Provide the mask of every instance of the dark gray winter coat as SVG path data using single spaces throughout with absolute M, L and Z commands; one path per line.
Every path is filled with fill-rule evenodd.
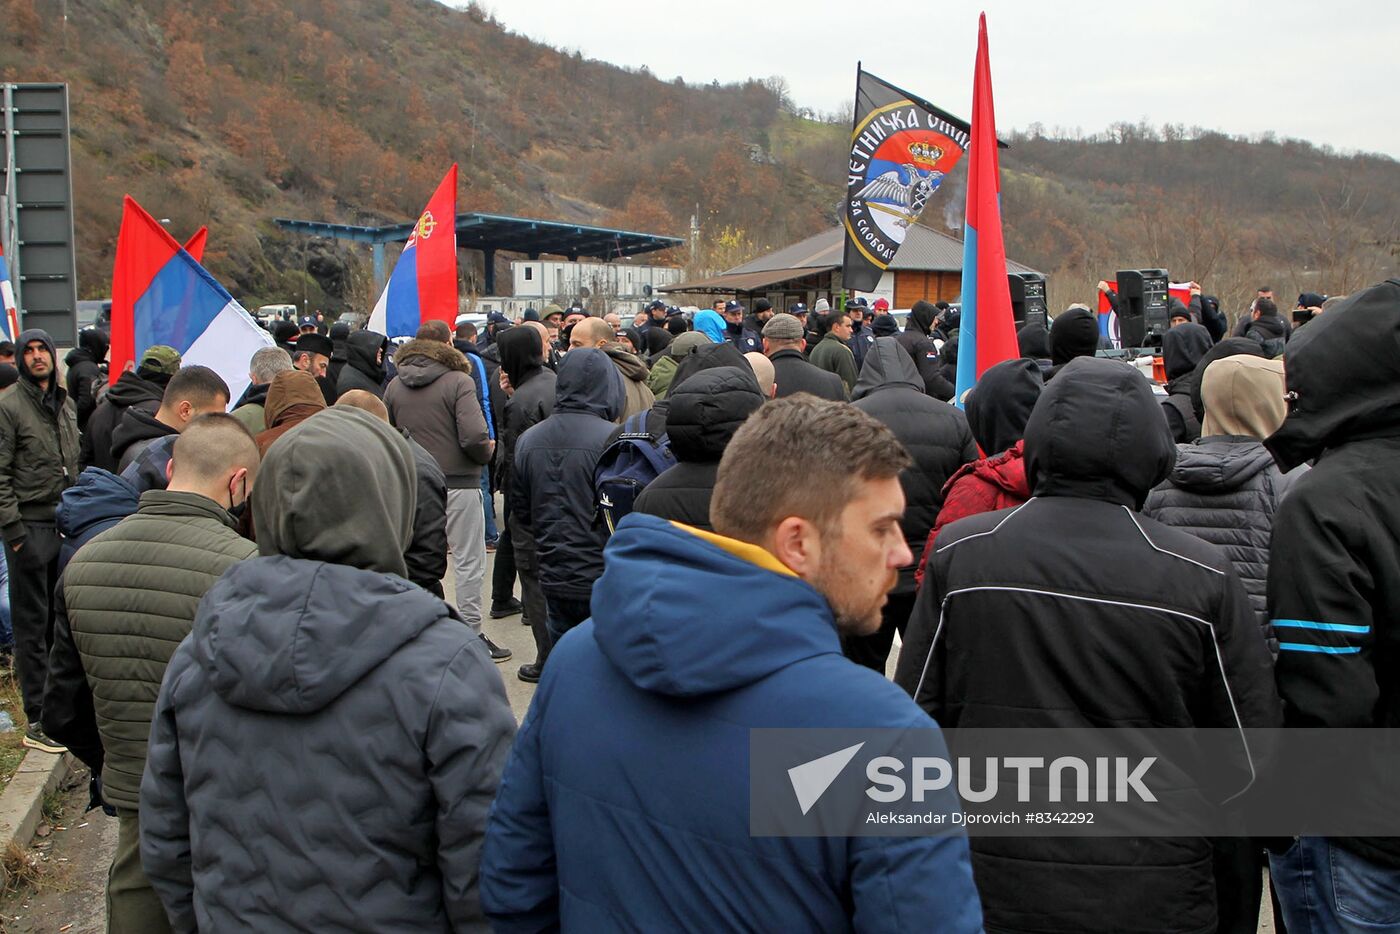
M 225 574 L 202 601 L 191 633 L 172 657 L 157 703 L 140 799 L 142 864 L 176 931 L 445 931 L 484 926 L 477 893 L 478 859 L 487 816 L 516 727 L 500 678 L 479 640 L 448 605 L 405 580 L 403 552 L 411 534 L 415 473 L 409 446 L 388 426 L 358 409 L 334 408 L 297 426 L 280 439 L 264 461 L 252 504 L 262 553 Z
M 593 582 L 602 572 L 606 532 L 596 519 L 593 477 L 599 456 L 606 447 L 624 403 L 623 378 L 609 357 L 601 350 L 582 348 L 568 352 L 558 370 L 554 413 L 526 431 L 515 447 L 510 512 L 532 531 L 538 548 L 540 585 L 547 592 L 574 599 L 588 599 Z
M 1167 480 L 1150 493 L 1142 512 L 1165 525 L 1183 529 L 1220 548 L 1229 558 L 1243 584 L 1272 653 L 1277 655 L 1277 642 L 1265 607 L 1271 531 L 1280 502 L 1293 480 L 1282 474 L 1264 445 L 1256 439 L 1237 436 L 1214 436 L 1178 446 L 1177 462 Z

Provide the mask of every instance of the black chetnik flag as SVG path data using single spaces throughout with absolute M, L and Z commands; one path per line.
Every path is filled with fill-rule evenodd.
M 903 242 L 909 227 L 917 221 L 946 174 L 952 170 L 968 146 L 970 125 L 922 100 L 858 68 L 855 117 L 848 166 L 848 186 L 842 215 L 846 232 L 843 268 L 843 286 L 850 291 L 873 291 Z

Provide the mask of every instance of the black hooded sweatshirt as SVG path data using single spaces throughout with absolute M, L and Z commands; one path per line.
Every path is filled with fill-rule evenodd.
M 338 385 L 339 376 L 347 362 L 347 342 L 350 332 L 349 326 L 341 322 L 337 322 L 330 327 L 328 335 L 332 342 L 333 350 L 328 367 L 328 376 L 333 385 Z
M 1008 449 L 1022 439 L 1027 422 L 1044 386 L 1040 369 L 1034 361 L 1022 358 L 1003 362 L 987 369 L 965 400 L 966 416 L 973 438 L 986 456 L 994 456 Z
M 385 335 L 367 330 L 357 330 L 348 337 L 345 344 L 346 364 L 340 371 L 336 386 L 337 398 L 354 389 L 367 391 L 382 399 L 384 394 L 385 367 L 381 353 L 385 344 Z
M 1064 365 L 1077 357 L 1094 355 L 1098 349 L 1100 334 L 1097 315 L 1087 309 L 1075 308 L 1066 311 L 1055 318 L 1049 330 L 1049 344 L 1052 367 L 1045 375 L 1046 382 L 1053 379 Z
M 117 464 L 117 474 L 123 470 L 146 450 L 150 443 L 159 438 L 177 434 L 178 430 L 158 421 L 154 413 L 137 407 L 127 409 L 113 434 L 111 456 Z
M 905 330 L 896 336 L 896 340 L 914 362 L 923 383 L 924 392 L 933 398 L 946 401 L 952 399 L 955 391 L 954 382 L 946 377 L 938 348 L 929 335 L 938 310 L 933 304 L 922 300 L 914 303 L 907 320 Z
M 104 378 L 106 372 L 104 362 L 110 343 L 107 334 L 95 328 L 88 328 L 78 334 L 79 346 L 67 354 L 64 360 L 67 370 L 65 381 L 68 395 L 74 402 L 79 430 L 84 430 L 88 420 L 96 407 L 95 389 L 98 381 Z
M 915 574 L 929 534 L 942 506 L 944 485 L 961 466 L 976 459 L 976 449 L 966 416 L 956 407 L 925 395 L 917 368 L 893 337 L 878 337 L 867 354 L 852 396 L 853 405 L 888 426 L 913 459 L 913 465 L 900 473 L 900 482 L 907 503 L 900 525 L 914 560 L 900 571 L 894 594 L 912 594 L 915 589 Z
M 1163 360 L 1168 379 L 1166 386 L 1167 397 L 1162 403 L 1167 422 L 1173 438 L 1178 443 L 1191 443 L 1201 436 L 1201 425 L 1192 405 L 1192 390 L 1196 383 L 1196 365 L 1213 347 L 1209 332 L 1200 324 L 1186 323 L 1168 330 L 1163 338 Z
M 120 376 L 94 410 L 82 435 L 80 450 L 80 462 L 83 467 L 94 466 L 116 473 L 118 464 L 111 452 L 115 431 L 127 409 L 136 407 L 153 414 L 159 407 L 169 376 L 148 371 L 126 371 Z
M 1049 332 L 1044 326 L 1037 324 L 1026 324 L 1017 330 L 1018 349 L 1022 357 L 1033 360 L 1037 363 L 1042 373 L 1047 372 L 1051 366 L 1049 343 Z
M 501 426 L 502 468 L 500 474 L 500 487 L 509 491 L 516 444 L 525 431 L 550 415 L 554 407 L 556 392 L 556 374 L 544 366 L 541 359 L 543 347 L 540 335 L 534 327 L 517 327 L 499 331 L 495 342 L 500 358 L 500 366 L 513 388 L 503 407 Z
M 666 429 L 672 451 L 678 462 L 654 479 L 635 501 L 634 510 L 711 531 L 710 505 L 720 460 L 727 445 L 746 419 L 763 404 L 763 397 L 753 373 L 747 368 L 728 366 L 708 369 L 691 376 L 669 396 Z
M 1278 314 L 1266 316 L 1262 315 L 1248 324 L 1245 329 L 1243 336 L 1258 343 L 1267 357 L 1273 358 L 1282 354 L 1290 333 L 1286 320 Z
M 1133 368 L 1117 361 L 1089 358 L 1068 363 L 1041 395 L 1025 431 L 1026 468 L 1035 496 L 1022 506 L 959 520 L 942 530 L 906 634 L 896 679 L 944 728 L 1143 727 L 1275 727 L 1281 719 L 1270 659 L 1243 589 L 1227 557 L 1201 540 L 1136 513 L 1149 490 L 1166 476 L 1176 456 L 1148 382 Z M 988 931 L 1042 931 L 1051 918 L 1057 931 L 1141 931 L 1145 917 L 1156 931 L 1193 932 L 1216 929 L 1212 844 L 1207 838 L 979 837 L 969 840 Z M 1226 796 L 1249 785 L 1252 765 L 1244 744 L 1229 750 L 1240 781 Z M 1182 793 L 1164 785 L 1159 799 Z
M 1285 424 L 1265 442 L 1283 471 L 1316 457 L 1316 465 L 1296 482 L 1277 513 L 1273 530 L 1267 594 L 1268 608 L 1281 649 L 1275 670 L 1289 725 L 1312 727 L 1400 727 L 1400 469 L 1400 277 L 1359 292 L 1299 330 L 1287 346 L 1284 357 L 1287 389 L 1293 398 Z M 1400 869 L 1400 838 L 1338 838 L 1334 843 L 1393 869 Z M 1384 806 L 1394 807 L 1394 787 L 1375 789 Z

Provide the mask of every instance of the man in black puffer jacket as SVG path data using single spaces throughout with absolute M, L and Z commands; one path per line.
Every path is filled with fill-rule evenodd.
M 1274 522 L 1267 605 L 1281 645 L 1276 674 L 1290 727 L 1394 729 L 1400 722 L 1400 469 L 1400 354 L 1400 277 L 1356 293 L 1297 331 L 1283 354 L 1291 409 L 1281 429 L 1264 442 L 1284 470 L 1316 457 L 1315 466 L 1291 489 Z M 1272 876 L 1289 930 L 1354 930 L 1356 917 L 1400 918 L 1400 838 L 1304 836 L 1285 853 L 1271 855 Z M 1372 788 L 1375 808 L 1394 807 L 1394 782 Z
M 1034 497 L 1022 506 L 956 521 L 941 531 L 908 630 L 896 679 L 943 728 L 1089 727 L 1115 724 L 1236 729 L 1277 726 L 1282 718 L 1270 658 L 1231 562 L 1212 545 L 1136 514 L 1149 490 L 1168 475 L 1176 454 L 1148 382 L 1133 368 L 1120 362 L 1088 358 L 1067 363 L 1040 397 L 1025 430 L 1026 465 Z M 1213 932 L 1217 917 L 1212 845 L 1207 838 L 986 837 L 972 838 L 973 864 L 989 931 Z M 1246 783 L 1254 766 L 1243 743 L 1236 754 Z
M 671 450 L 678 462 L 654 479 L 636 500 L 633 510 L 710 531 L 714 531 L 710 519 L 710 502 L 717 477 L 719 462 L 729 441 L 752 412 L 760 408 L 764 400 L 753 373 L 747 368 L 727 366 L 705 370 L 687 378 L 669 394 L 666 428 Z
M 944 361 L 940 359 L 939 350 L 930 335 L 939 310 L 932 303 L 921 300 L 915 302 L 907 319 L 904 331 L 897 335 L 896 340 L 914 362 L 923 383 L 923 390 L 928 396 L 945 401 L 952 399 L 955 391 L 955 385 L 947 379 L 944 372 Z
M 915 569 L 919 566 L 925 543 L 942 506 L 944 484 L 965 464 L 977 459 L 977 450 L 964 412 L 951 405 L 926 396 L 916 367 L 894 338 L 878 337 L 868 353 L 853 395 L 853 405 L 888 426 L 915 462 L 899 474 L 906 503 L 900 526 L 912 555 L 911 564 L 899 570 L 899 579 L 884 605 L 881 629 L 868 636 L 849 637 L 843 641 L 846 656 L 883 674 L 895 631 L 903 635 L 916 598 Z
M 1187 323 L 1172 328 L 1163 336 L 1163 360 L 1168 380 L 1165 388 L 1167 395 L 1162 404 L 1168 427 L 1175 443 L 1190 443 L 1201 437 L 1201 425 L 1194 412 L 1192 397 L 1197 378 L 1195 371 L 1197 364 L 1212 348 L 1212 342 L 1208 331 L 1202 325 Z
M 588 617 L 592 584 L 602 572 L 605 534 L 596 524 L 596 504 L 591 479 L 624 404 L 625 393 L 620 373 L 605 352 L 588 347 L 569 351 L 558 369 L 554 410 L 548 418 L 526 431 L 516 444 L 511 492 L 511 512 L 532 535 L 538 550 L 540 584 L 548 606 L 548 626 L 555 643 L 567 631 Z
M 352 390 L 358 389 L 371 393 L 382 400 L 384 393 L 385 368 L 384 364 L 386 337 L 382 334 L 368 330 L 358 330 L 351 333 L 346 341 L 346 364 L 340 371 L 336 384 L 337 398 Z

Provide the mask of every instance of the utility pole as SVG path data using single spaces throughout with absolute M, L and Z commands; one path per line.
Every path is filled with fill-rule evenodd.
M 699 215 L 699 206 L 697 202 L 695 208 L 695 212 L 692 214 L 690 224 L 690 242 L 691 264 L 693 270 L 697 260 L 700 234 Z

